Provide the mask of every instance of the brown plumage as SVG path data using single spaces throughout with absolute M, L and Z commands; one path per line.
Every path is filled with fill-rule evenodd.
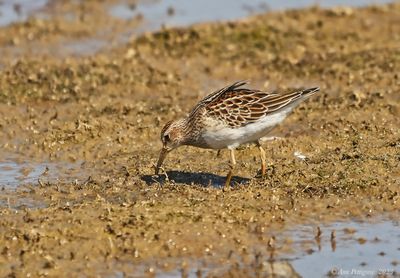
M 156 174 L 157 174 L 162 163 L 168 152 L 182 145 L 190 145 L 198 147 L 216 149 L 227 148 L 231 150 L 231 161 L 232 165 L 236 164 L 233 152 L 235 148 L 241 144 L 254 142 L 258 144 L 262 157 L 262 172 L 265 173 L 265 153 L 258 141 L 261 137 L 265 136 L 275 125 L 279 123 L 289 114 L 292 109 L 304 100 L 318 91 L 317 87 L 304 90 L 300 90 L 284 94 L 270 93 L 252 89 L 242 88 L 247 83 L 243 81 L 239 81 L 232 84 L 212 93 L 199 102 L 192 110 L 187 117 L 176 121 L 170 121 L 163 128 L 161 132 L 161 139 L 163 146 L 157 165 Z M 230 178 L 228 174 L 227 183 L 229 185 Z
M 208 99 L 207 98 L 200 102 L 199 105 L 205 107 L 207 115 L 218 119 L 225 122 L 229 126 L 234 127 L 238 127 L 250 124 L 269 114 L 276 112 L 295 101 L 315 92 L 319 90 L 319 88 L 312 88 L 310 89 L 297 91 L 285 94 L 270 93 L 257 90 L 252 90 L 243 88 L 239 88 L 247 83 L 241 82 L 237 82 L 230 86 L 226 87 L 219 92 L 209 101 L 203 101 Z

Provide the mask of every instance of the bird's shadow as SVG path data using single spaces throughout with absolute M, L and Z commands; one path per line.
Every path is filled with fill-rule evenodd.
M 144 181 L 149 185 L 156 183 L 163 184 L 168 181 L 171 181 L 180 184 L 189 184 L 205 186 L 210 186 L 220 188 L 224 186 L 226 179 L 226 177 L 213 174 L 209 173 L 199 173 L 176 171 L 169 171 L 165 174 L 155 175 L 144 175 L 140 178 Z M 236 176 L 233 176 L 230 184 L 244 184 L 250 181 L 250 179 Z

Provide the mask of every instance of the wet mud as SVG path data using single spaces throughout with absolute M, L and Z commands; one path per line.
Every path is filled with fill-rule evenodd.
M 46 5 L 53 16 L 33 17 L 24 22 L 3 26 L 0 33 L 0 182 L 0 277 L 58 277 L 67 273 L 69 277 L 168 277 L 270 277 L 297 277 L 307 275 L 289 254 L 309 254 L 311 245 L 298 245 L 284 234 L 290 231 L 301 233 L 307 225 L 313 252 L 318 252 L 319 226 L 326 244 L 331 244 L 332 223 L 361 220 L 385 219 L 398 228 L 400 191 L 400 4 L 392 4 L 361 8 L 313 8 L 269 13 L 226 23 L 205 23 L 183 28 L 165 28 L 159 31 L 131 37 L 140 18 L 109 20 L 106 7 L 115 1 L 71 1 Z M 321 86 L 321 92 L 297 108 L 263 143 L 268 159 L 267 177 L 257 177 L 260 164 L 257 147 L 248 146 L 237 152 L 238 167 L 231 189 L 221 188 L 228 169 L 228 153 L 185 147 L 171 152 L 164 164 L 165 173 L 154 177 L 154 166 L 161 146 L 159 134 L 164 122 L 183 116 L 205 95 L 231 82 L 245 79 L 251 80 L 251 87 L 274 91 L 313 86 Z M 400 239 L 394 228 L 385 229 L 378 225 L 364 240 L 368 242 L 376 237 L 388 240 L 395 249 L 375 252 L 392 276 L 399 275 Z M 99 37 L 109 39 L 108 47 L 72 55 L 64 51 L 63 44 Z M 330 271 L 338 265 L 331 265 L 317 275 L 336 275 Z M 375 271 L 377 266 L 360 265 L 360 261 L 353 267 Z M 336 236 L 338 247 L 344 238 Z M 9 172 L 19 172 L 6 179 Z M 340 226 L 340 231 L 353 226 Z M 357 243 L 364 241 L 355 235 Z

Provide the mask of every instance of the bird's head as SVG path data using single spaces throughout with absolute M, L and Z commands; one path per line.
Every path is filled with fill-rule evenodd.
M 184 127 L 186 123 L 184 119 L 173 121 L 167 122 L 161 131 L 161 136 L 160 136 L 163 146 L 161 150 L 157 164 L 155 173 L 157 175 L 162 164 L 165 158 L 169 152 L 178 147 L 184 144 L 185 136 L 185 132 Z

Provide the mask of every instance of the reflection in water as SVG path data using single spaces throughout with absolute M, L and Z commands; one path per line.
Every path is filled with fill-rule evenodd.
M 373 223 L 367 222 L 337 222 L 332 224 L 321 226 L 321 235 L 319 240 L 316 244 L 317 251 L 309 252 L 303 249 L 311 247 L 307 244 L 310 236 L 310 227 L 302 226 L 292 229 L 290 233 L 294 241 L 295 249 L 298 253 L 294 256 L 289 256 L 291 263 L 296 271 L 304 277 L 320 277 L 328 274 L 335 275 L 335 272 L 344 274 L 348 272 L 350 276 L 355 276 L 357 271 L 360 273 L 370 273 L 370 276 L 377 276 L 379 272 L 385 270 L 389 277 L 394 277 L 395 273 L 400 274 L 400 268 L 399 261 L 400 255 L 400 226 L 398 220 L 386 220 Z
M 13 161 L 7 161 L 3 162 L 0 162 L 0 186 L 15 187 L 21 182 L 30 183 L 37 182 L 38 178 L 43 174 L 44 176 L 46 173 L 46 165 L 42 164 L 37 164 L 37 165 L 25 163 L 17 163 Z
M 205 263 L 200 260 L 189 263 L 187 268 L 178 270 L 165 271 L 152 267 L 153 263 L 144 263 L 136 269 L 140 272 L 152 268 L 157 277 L 182 277 L 182 273 L 187 277 L 230 277 L 233 273 L 235 277 L 336 277 L 340 276 L 347 277 L 398 277 L 400 270 L 400 229 L 398 221 L 377 219 L 378 222 L 337 222 L 325 225 L 320 225 L 316 232 L 309 226 L 296 226 L 276 237 L 271 237 L 266 246 L 256 246 L 260 250 L 264 248 L 265 252 L 255 251 L 250 261 L 234 255 L 229 256 L 229 262 L 223 263 Z M 291 238 L 294 252 L 288 255 L 281 251 L 281 247 L 289 243 L 284 239 Z M 175 264 L 180 264 L 179 260 L 175 260 Z M 365 237 L 365 242 L 359 239 Z M 171 266 L 174 261 L 168 261 Z
M 336 248 L 336 234 L 334 229 L 331 233 L 331 239 L 330 237 L 331 244 L 331 248 L 332 252 L 335 252 Z
M 40 163 L 28 162 L 17 162 L 10 159 L 6 160 L 0 161 L 0 188 L 15 188 L 22 184 L 36 184 L 51 181 L 58 181 L 62 180 L 71 181 L 78 178 L 82 178 L 83 172 L 79 163 L 53 162 Z

